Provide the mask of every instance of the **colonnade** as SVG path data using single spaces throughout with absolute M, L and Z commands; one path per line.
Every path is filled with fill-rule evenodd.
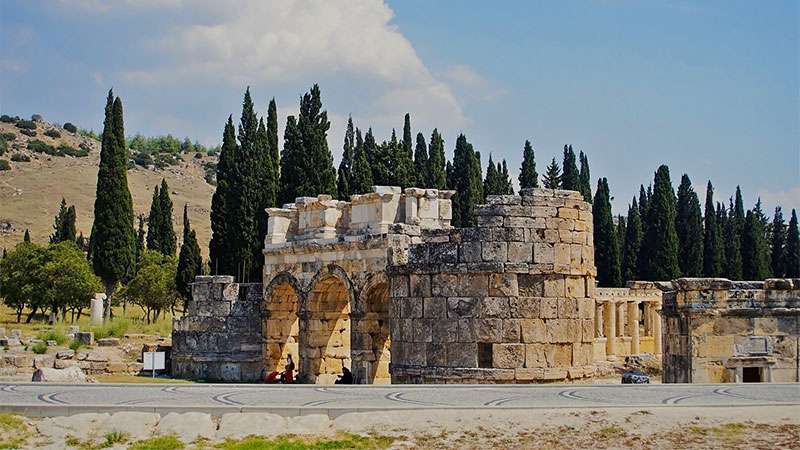
M 648 353 L 658 355 L 662 353 L 661 319 L 660 314 L 661 303 L 660 296 L 642 296 L 632 295 L 627 288 L 618 289 L 598 289 L 599 294 L 596 298 L 595 311 L 595 359 L 598 360 L 616 356 L 624 356 Z

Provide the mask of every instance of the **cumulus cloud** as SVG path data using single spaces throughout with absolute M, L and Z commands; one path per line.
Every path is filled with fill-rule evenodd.
M 796 209 L 800 213 L 800 186 L 796 186 L 786 190 L 780 191 L 771 191 L 765 190 L 759 191 L 758 195 L 766 207 L 770 209 L 780 205 L 784 211 L 784 215 L 786 218 L 792 209 Z M 769 210 L 766 211 L 769 215 Z
M 448 81 L 462 91 L 467 95 L 483 100 L 491 101 L 495 100 L 499 97 L 507 93 L 504 89 L 499 88 L 477 72 L 471 66 L 460 64 L 447 67 L 442 74 L 443 79 Z

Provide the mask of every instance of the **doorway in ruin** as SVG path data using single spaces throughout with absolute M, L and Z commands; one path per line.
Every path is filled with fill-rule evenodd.
M 307 322 L 304 332 L 306 338 L 301 350 L 301 374 L 306 381 L 318 384 L 333 384 L 344 366 L 351 370 L 351 322 L 350 317 L 351 307 L 350 303 L 351 295 L 345 282 L 335 275 L 329 275 L 322 278 L 315 284 L 308 297 Z
M 300 345 L 300 322 L 299 318 L 300 304 L 300 297 L 296 289 L 287 280 L 276 285 L 267 293 L 266 304 L 266 309 L 269 313 L 264 323 L 263 337 L 265 335 L 265 371 L 267 375 L 274 371 L 280 372 L 285 370 L 289 355 L 291 355 L 295 365 L 295 371 L 301 364 Z
M 367 286 L 362 297 L 363 303 L 363 314 L 357 322 L 356 326 L 358 333 L 360 349 L 359 354 L 360 369 L 356 376 L 368 384 L 391 384 L 391 377 L 389 371 L 390 359 L 390 336 L 388 283 L 385 277 L 380 277 L 378 282 Z
M 745 383 L 758 383 L 762 382 L 761 367 L 742 367 L 742 377 L 743 377 L 742 381 Z

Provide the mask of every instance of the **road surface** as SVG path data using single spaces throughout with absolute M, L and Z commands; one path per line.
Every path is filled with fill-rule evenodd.
M 33 383 L 0 383 L 0 411 L 16 412 L 32 416 L 54 416 L 90 412 L 143 411 L 162 413 L 171 412 L 201 411 L 217 414 L 229 412 L 271 412 L 287 416 L 317 413 L 327 414 L 332 417 L 351 412 L 409 409 L 526 409 L 579 408 L 596 409 L 620 407 L 734 407 L 779 405 L 800 407 L 800 384 L 736 384 L 702 385 L 672 384 L 638 385 L 396 385 L 377 386 L 255 385 L 231 384 L 104 384 L 68 385 Z

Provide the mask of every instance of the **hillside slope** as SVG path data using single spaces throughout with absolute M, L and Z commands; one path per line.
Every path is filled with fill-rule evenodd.
M 39 123 L 36 137 L 24 136 L 14 124 L 0 122 L 0 133 L 15 133 L 15 140 L 8 142 L 8 152 L 0 158 L 9 160 L 13 153 L 20 153 L 31 157 L 31 162 L 10 162 L 12 170 L 0 171 L 0 247 L 11 248 L 23 239 L 25 228 L 29 229 L 33 242 L 48 242 L 52 230 L 53 219 L 57 212 L 62 196 L 70 204 L 74 204 L 77 211 L 77 229 L 88 238 L 91 231 L 100 146 L 98 142 L 44 123 Z M 145 169 L 139 166 L 128 171 L 128 180 L 136 215 L 148 213 L 154 187 L 165 177 L 169 185 L 174 206 L 173 222 L 179 239 L 181 235 L 183 205 L 188 202 L 190 220 L 197 234 L 201 250 L 206 258 L 210 233 L 209 205 L 215 188 L 204 180 L 204 170 L 201 163 L 209 158 L 195 159 L 190 155 L 182 155 L 183 162 L 162 170 Z M 82 142 L 90 150 L 88 157 L 52 156 L 27 150 L 28 140 L 38 139 L 54 146 L 65 144 L 78 148 Z M 54 139 L 43 135 L 47 129 L 57 129 L 62 137 Z

